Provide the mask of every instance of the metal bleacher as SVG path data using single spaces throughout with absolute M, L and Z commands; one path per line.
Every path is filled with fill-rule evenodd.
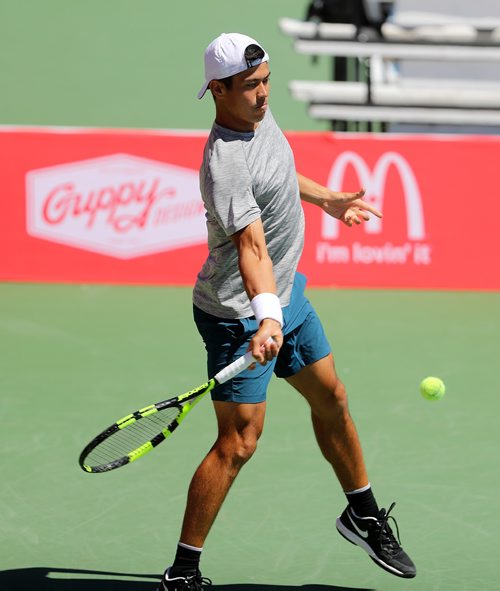
M 420 124 L 450 126 L 493 126 L 500 129 L 500 19 L 486 18 L 469 18 L 426 12 L 395 12 L 392 18 L 381 24 L 378 28 L 361 27 L 351 23 L 333 23 L 282 18 L 279 23 L 282 32 L 292 38 L 295 51 L 306 55 L 357 60 L 360 74 L 353 80 L 312 81 L 292 80 L 288 86 L 293 97 L 308 104 L 308 112 L 312 118 L 334 122 L 379 122 L 386 130 L 388 124 Z M 498 65 L 498 79 L 483 80 L 472 77 L 459 79 L 449 78 L 406 77 L 398 73 L 400 63 L 414 60 L 445 63 L 459 62 L 470 66 L 481 63 Z

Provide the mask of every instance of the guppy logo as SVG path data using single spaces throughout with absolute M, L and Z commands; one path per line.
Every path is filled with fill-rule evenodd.
M 115 154 L 109 156 L 54 166 L 28 172 L 26 179 L 27 211 L 27 233 L 35 237 L 121 259 L 128 259 L 203 243 L 206 239 L 205 213 L 198 186 L 198 173 L 190 169 L 125 154 Z

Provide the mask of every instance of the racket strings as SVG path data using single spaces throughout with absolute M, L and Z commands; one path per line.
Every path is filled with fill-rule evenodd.
M 139 419 L 118 430 L 102 441 L 94 448 L 90 450 L 85 459 L 85 464 L 94 467 L 113 462 L 127 455 L 140 447 L 150 441 L 159 434 L 173 421 L 177 418 L 182 409 L 174 406 L 165 408 L 147 416 Z

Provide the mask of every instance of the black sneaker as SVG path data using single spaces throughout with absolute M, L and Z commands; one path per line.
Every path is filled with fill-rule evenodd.
M 175 576 L 171 576 L 170 572 L 172 568 L 168 568 L 161 581 L 157 591 L 201 591 L 212 584 L 211 580 L 202 576 L 199 570 L 193 571 L 193 573 L 184 573 L 183 575 Z
M 393 502 L 388 511 L 381 508 L 377 517 L 358 517 L 349 505 L 336 521 L 336 527 L 340 534 L 349 541 L 365 550 L 374 562 L 387 571 L 397 576 L 408 578 L 416 577 L 416 568 L 409 556 L 405 553 L 400 544 L 398 527 L 394 518 L 390 516 L 396 526 L 398 539 L 396 539 L 388 523 L 389 514 L 395 505 Z

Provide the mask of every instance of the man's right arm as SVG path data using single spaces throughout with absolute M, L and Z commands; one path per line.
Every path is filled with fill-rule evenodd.
M 260 364 L 270 360 L 277 355 L 283 341 L 281 308 L 277 294 L 272 262 L 268 253 L 262 222 L 260 218 L 231 236 L 232 241 L 238 253 L 239 268 L 246 292 L 252 304 L 252 308 L 257 318 L 262 317 L 258 330 L 250 342 L 250 349 Z M 273 341 L 267 342 L 270 336 Z

